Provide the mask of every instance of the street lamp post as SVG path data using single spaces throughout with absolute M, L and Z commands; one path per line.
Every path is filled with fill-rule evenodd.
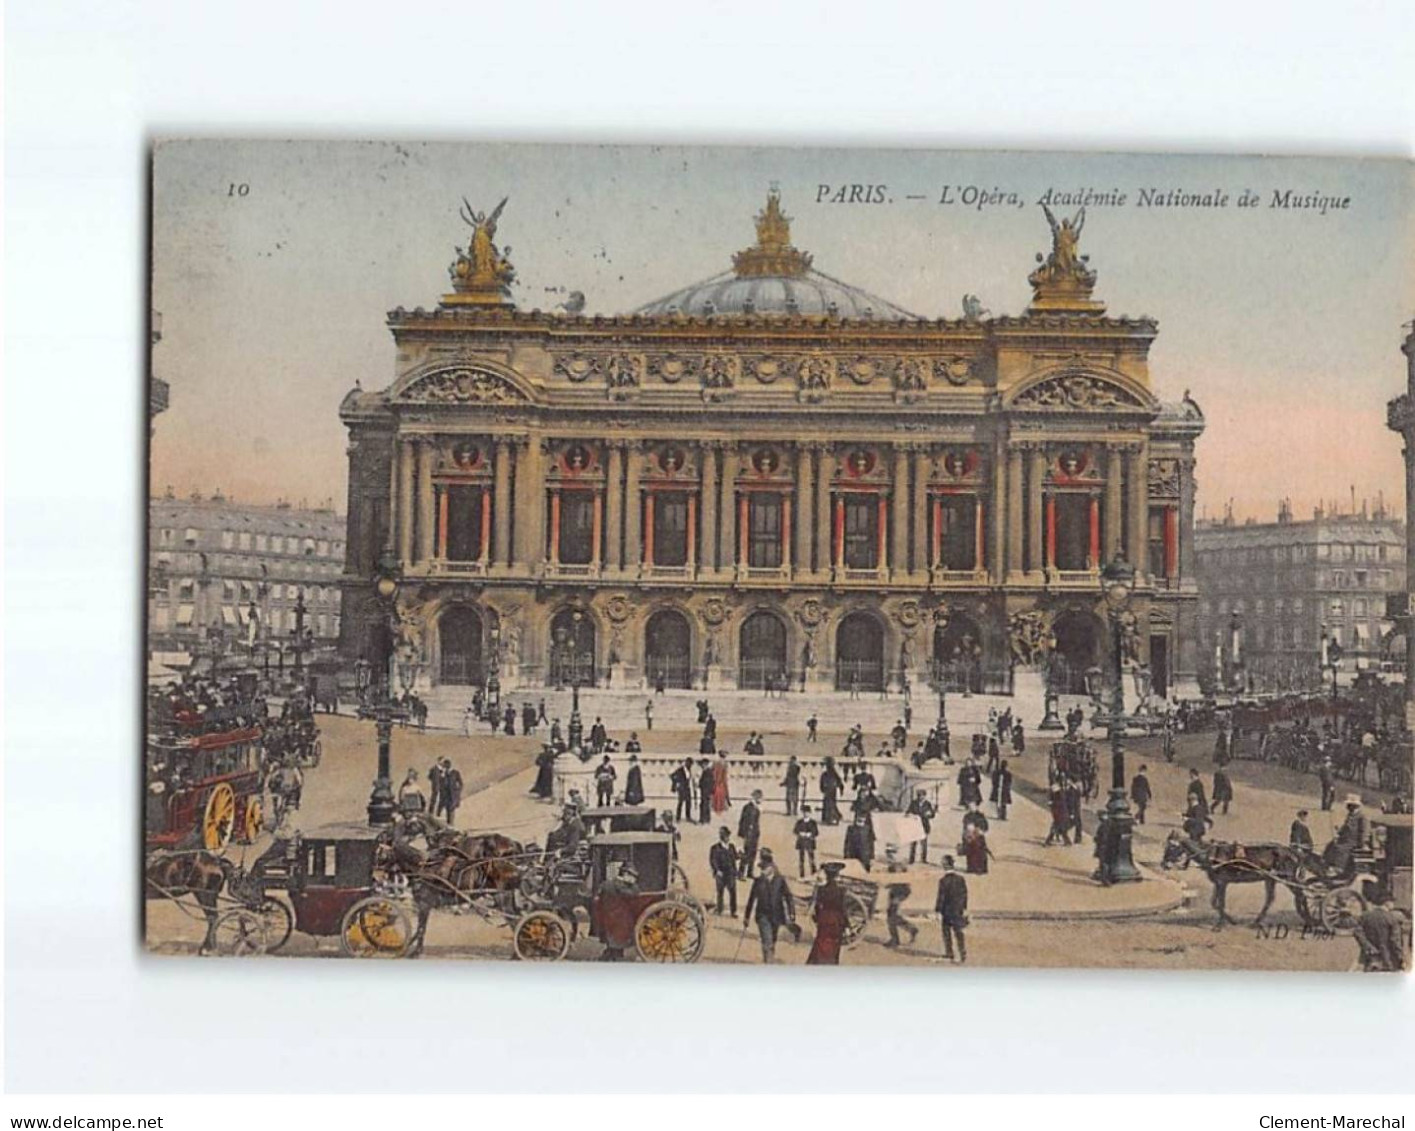
M 1058 675 L 1058 661 L 1054 651 L 1049 650 L 1046 658 L 1044 672 L 1044 716 L 1038 727 L 1039 731 L 1063 731 L 1065 727 L 1058 714 L 1059 696 L 1057 689 Z
M 393 688 L 393 669 L 397 623 L 396 599 L 398 591 L 397 565 L 386 558 L 380 562 L 379 574 L 375 581 L 375 596 L 385 618 L 386 655 L 380 657 L 381 667 L 374 675 L 375 717 L 377 740 L 377 771 L 367 807 L 368 821 L 371 826 L 386 826 L 392 823 L 396 805 L 391 783 L 391 736 L 394 717 Z
M 573 750 L 582 748 L 583 730 L 583 723 L 581 718 L 579 693 L 581 676 L 578 649 L 580 630 L 584 614 L 577 608 L 572 614 L 573 627 L 567 639 L 567 657 L 569 662 L 572 692 L 572 709 L 568 726 L 569 747 Z
M 1133 861 L 1132 848 L 1134 821 L 1127 798 L 1123 740 L 1126 722 L 1123 684 L 1127 609 L 1134 580 L 1134 568 L 1119 554 L 1100 572 L 1111 637 L 1111 699 L 1108 717 L 1112 764 L 1111 792 L 1103 814 L 1104 819 L 1097 830 L 1099 863 L 1095 877 L 1103 884 L 1138 881 L 1143 878 Z

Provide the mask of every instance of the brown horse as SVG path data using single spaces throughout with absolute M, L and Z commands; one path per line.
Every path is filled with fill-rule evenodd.
M 1213 886 L 1211 905 L 1220 916 L 1214 930 L 1220 929 L 1225 923 L 1237 925 L 1235 920 L 1225 911 L 1227 885 L 1261 882 L 1265 885 L 1265 900 L 1253 925 L 1261 925 L 1274 900 L 1276 885 L 1280 882 L 1292 892 L 1299 912 L 1305 921 L 1307 914 L 1301 893 L 1299 876 L 1304 864 L 1304 855 L 1286 845 L 1272 844 L 1244 845 L 1226 842 L 1197 842 L 1173 830 L 1166 841 L 1162 862 L 1164 869 L 1195 863 L 1203 870 Z
M 233 865 L 223 857 L 204 850 L 158 852 L 149 856 L 145 865 L 145 897 L 177 900 L 190 895 L 200 907 L 207 924 L 206 933 L 198 953 L 204 955 L 213 949 L 219 898 L 234 870 Z

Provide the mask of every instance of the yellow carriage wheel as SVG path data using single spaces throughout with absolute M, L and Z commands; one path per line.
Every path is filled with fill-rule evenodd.
M 246 797 L 244 806 L 241 826 L 243 842 L 249 844 L 254 842 L 259 836 L 263 829 L 263 807 L 260 796 L 253 794 Z
M 351 957 L 376 958 L 397 958 L 405 955 L 413 938 L 413 925 L 410 916 L 398 903 L 380 896 L 371 896 L 355 904 L 345 915 L 341 925 L 340 944 L 345 954 Z
M 225 848 L 230 840 L 236 824 L 236 799 L 234 791 L 228 783 L 222 782 L 213 789 L 208 797 L 203 816 L 202 827 L 202 844 L 208 851 L 219 851 Z
M 636 951 L 642 960 L 665 963 L 694 963 L 701 956 L 706 942 L 706 924 L 698 908 L 680 899 L 668 898 L 652 905 L 641 914 L 635 926 L 634 937 Z

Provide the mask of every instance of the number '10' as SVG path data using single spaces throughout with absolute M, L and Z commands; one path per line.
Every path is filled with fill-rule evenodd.
M 248 196 L 251 186 L 247 183 L 231 183 L 228 187 L 228 197 L 243 197 Z

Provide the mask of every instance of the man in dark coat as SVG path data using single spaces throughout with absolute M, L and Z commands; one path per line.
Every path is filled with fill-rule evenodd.
M 1074 833 L 1074 843 L 1078 844 L 1082 843 L 1084 838 L 1082 800 L 1082 792 L 1079 782 L 1073 779 L 1068 779 L 1063 789 L 1067 818 L 1067 829 Z
M 1230 804 L 1233 799 L 1233 789 L 1231 781 L 1225 769 L 1216 769 L 1213 776 L 1212 797 L 1213 812 L 1218 812 L 1221 805 L 1223 814 L 1227 815 Z
M 670 777 L 670 784 L 676 799 L 675 819 L 693 822 L 692 797 L 692 780 L 693 768 L 691 759 L 685 758 L 682 764 L 674 769 Z
M 1314 842 L 1311 831 L 1306 822 L 1309 812 L 1305 809 L 1299 809 L 1290 827 L 1289 840 L 1290 847 L 1305 855 L 1314 852 Z
M 1012 803 L 1012 793 L 1013 775 L 1010 769 L 1008 760 L 1004 759 L 993 777 L 993 787 L 999 820 L 1007 820 L 1007 812 Z
M 594 770 L 594 778 L 596 786 L 596 804 L 600 806 L 608 806 L 612 803 L 614 784 L 617 778 L 617 772 L 611 763 L 610 755 L 605 754 L 602 763 Z
M 742 879 L 751 879 L 761 837 L 761 809 L 762 791 L 755 790 L 743 808 L 739 817 L 738 837 L 742 840 L 743 846 L 740 867 L 740 874 Z
M 928 839 L 931 831 L 932 821 L 937 812 L 936 807 L 927 798 L 924 788 L 918 788 L 906 808 L 906 814 L 918 817 L 923 830 L 923 839 L 910 843 L 909 863 L 913 864 L 918 853 L 923 863 L 928 863 Z
M 1049 805 L 1051 820 L 1051 827 L 1044 843 L 1048 847 L 1059 838 L 1064 845 L 1070 846 L 1068 815 L 1064 793 L 1060 784 L 1053 784 L 1050 790 Z
M 911 946 L 917 937 L 918 929 L 906 919 L 903 913 L 904 904 L 912 893 L 912 886 L 902 880 L 888 882 L 887 893 L 886 922 L 889 934 L 889 938 L 885 945 L 890 948 L 897 948 L 900 944 L 900 930 L 906 931 L 909 935 L 909 939 Z M 895 858 L 896 849 L 891 846 L 886 849 L 887 863 L 886 871 L 890 873 L 903 873 L 907 868 Z
M 522 706 L 522 733 L 526 735 L 533 735 L 537 726 L 537 715 L 535 707 L 528 701 Z
M 1376 893 L 1371 906 L 1359 917 L 1354 933 L 1360 952 L 1363 968 L 1366 972 L 1403 972 L 1406 966 L 1404 921 L 1395 909 L 1394 899 L 1391 893 L 1382 889 Z
M 1146 810 L 1153 797 L 1152 790 L 1147 775 L 1147 765 L 1142 764 L 1131 783 L 1130 794 L 1132 802 L 1136 807 L 1135 819 L 1137 824 L 1144 825 Z
M 1201 808 L 1205 817 L 1210 813 L 1209 804 L 1198 769 L 1191 769 L 1187 790 L 1187 799 L 1186 804 L 1191 807 L 1196 804 Z
M 875 839 L 872 820 L 869 813 L 863 811 L 856 814 L 852 824 L 847 828 L 842 855 L 848 859 L 858 859 L 866 872 L 870 871 L 874 855 Z
M 968 897 L 966 879 L 954 869 L 954 857 L 946 854 L 943 858 L 944 875 L 939 881 L 935 908 L 940 920 L 944 955 L 945 959 L 954 960 L 954 942 L 957 946 L 957 961 L 966 962 L 966 948 L 964 931 L 968 923 L 967 913 Z
M 590 743 L 594 752 L 599 753 L 603 751 L 608 742 L 607 730 L 601 717 L 597 717 L 590 731 Z
M 712 798 L 715 782 L 713 767 L 707 759 L 701 759 L 699 763 L 700 770 L 698 782 L 699 790 L 699 815 L 700 823 L 707 825 L 712 821 Z
M 631 753 L 629 757 L 629 768 L 627 772 L 624 793 L 624 801 L 626 805 L 641 805 L 645 798 L 642 775 L 637 754 Z
M 775 962 L 775 947 L 778 933 L 781 927 L 795 924 L 795 907 L 793 897 L 785 879 L 777 870 L 770 850 L 761 850 L 760 874 L 754 879 L 745 909 L 744 926 L 750 925 L 755 918 L 760 937 L 764 964 Z
M 449 759 L 445 758 L 442 761 L 443 772 L 443 797 L 446 820 L 449 825 L 455 825 L 456 813 L 461 803 L 464 786 L 463 775 L 451 764 Z
M 786 816 L 796 815 L 799 806 L 800 796 L 801 767 L 797 757 L 793 754 L 789 759 L 783 779 L 780 783 L 785 789 Z
M 799 864 L 799 874 L 802 879 L 806 878 L 808 862 L 811 876 L 817 872 L 815 856 L 817 842 L 819 834 L 819 826 L 811 815 L 810 805 L 802 805 L 798 819 L 793 826 L 793 831 Z
M 446 796 L 444 786 L 444 776 L 445 772 L 441 761 L 434 761 L 427 774 L 431 808 L 431 812 L 434 817 L 441 817 L 445 810 Z
M 1323 759 L 1318 771 L 1319 780 L 1321 788 L 1321 802 L 1320 807 L 1322 811 L 1329 811 L 1333 808 L 1335 796 L 1335 781 L 1331 761 L 1329 757 Z
M 732 842 L 730 828 L 723 825 L 719 830 L 719 841 L 710 847 L 709 862 L 716 886 L 716 914 L 721 915 L 724 909 L 724 893 L 728 896 L 730 912 L 735 919 L 737 912 L 737 885 L 739 865 L 739 851 Z

